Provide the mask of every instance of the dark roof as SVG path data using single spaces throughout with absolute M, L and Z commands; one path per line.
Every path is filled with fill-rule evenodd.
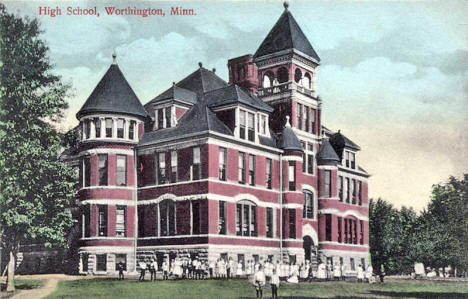
M 232 85 L 222 88 L 205 93 L 205 97 L 208 107 L 212 108 L 229 104 L 236 103 L 241 103 L 256 109 L 265 111 L 269 113 L 273 112 L 273 108 L 261 100 L 257 97 L 247 92 L 243 89 L 237 85 Z
M 78 118 L 84 115 L 92 113 L 120 113 L 133 115 L 141 117 L 147 117 L 147 113 L 136 95 L 127 81 L 119 68 L 116 64 L 112 64 L 108 70 L 93 91 L 77 114 Z
M 340 159 L 328 140 L 324 140 L 321 145 L 319 151 L 317 155 L 317 160 L 319 163 L 336 162 L 340 162 Z
M 333 146 L 334 148 L 339 149 L 346 147 L 356 150 L 360 150 L 361 149 L 358 145 L 342 134 L 341 134 L 339 130 L 338 132 L 330 136 L 330 142 Z
M 185 136 L 208 131 L 216 132 L 232 136 L 233 134 L 229 128 L 221 121 L 216 116 L 207 106 L 204 100 L 200 100 L 186 112 L 178 122 L 177 127 L 162 129 L 145 133 L 140 140 L 139 145 L 145 145 L 160 141 L 160 140 Z
M 201 67 L 177 83 L 176 82 L 176 86 L 201 94 L 217 89 L 228 86 L 228 85 L 224 80 L 219 77 L 213 72 Z
M 255 58 L 285 50 L 290 50 L 294 49 L 298 50 L 314 59 L 319 63 L 320 59 L 303 32 L 295 20 L 290 11 L 286 9 L 268 34 L 254 55 Z
M 145 103 L 145 107 L 149 107 L 151 104 L 169 99 L 173 99 L 178 100 L 192 104 L 195 104 L 196 102 L 197 97 L 196 93 L 186 89 L 173 85 L 168 89 L 146 104 Z
M 294 132 L 288 122 L 287 123 L 279 137 L 278 147 L 284 150 L 295 150 L 302 151 L 304 150 L 299 140 Z

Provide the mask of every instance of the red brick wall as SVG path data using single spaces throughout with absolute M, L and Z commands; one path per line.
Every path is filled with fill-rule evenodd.
M 178 173 L 179 181 L 188 181 L 190 178 L 190 165 L 192 164 L 193 158 L 193 149 L 191 148 L 184 148 L 179 150 L 178 151 Z
M 97 228 L 98 210 L 98 206 L 94 204 L 92 204 L 90 210 L 90 236 L 92 237 L 97 236 Z
M 208 178 L 209 164 L 209 145 L 207 144 L 205 144 L 200 147 L 201 163 L 201 168 L 202 166 L 201 173 L 201 178 Z
M 210 218 L 209 220 L 208 213 L 208 203 L 206 199 L 200 201 L 200 223 L 201 229 L 200 227 L 201 234 L 206 234 L 208 233 L 208 229 Z
M 135 185 L 134 170 L 135 172 L 134 165 L 134 157 L 132 156 L 127 156 L 127 185 L 129 186 L 133 186 Z
M 208 232 L 210 234 L 214 234 L 218 233 L 219 206 L 218 201 L 213 200 L 209 200 L 208 203 L 208 218 L 210 219 L 209 223 Z
M 235 222 L 236 216 L 236 204 L 231 202 L 226 202 L 226 214 L 227 220 L 226 218 L 227 224 L 227 234 L 231 234 L 235 235 L 236 233 L 236 220 Z
M 111 186 L 115 186 L 116 184 L 116 155 L 114 154 L 108 154 L 108 184 Z
M 132 237 L 134 236 L 135 220 L 135 208 L 132 206 L 127 206 L 127 220 L 126 227 L 127 237 Z
M 257 209 L 257 226 L 258 236 L 260 236 L 265 237 L 266 235 L 266 209 L 267 208 L 258 206 Z
M 228 152 L 227 163 L 227 179 L 230 180 L 234 181 L 238 181 L 238 151 L 234 149 L 229 148 L 227 151 Z
M 108 228 L 107 226 L 108 231 L 108 235 L 109 237 L 113 237 L 115 236 L 116 216 L 116 206 L 114 205 L 108 205 Z

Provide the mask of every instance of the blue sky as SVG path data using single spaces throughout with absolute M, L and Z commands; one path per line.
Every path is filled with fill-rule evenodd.
M 317 90 L 323 101 L 323 122 L 332 130 L 340 130 L 364 149 L 357 155 L 358 163 L 372 175 L 370 182 L 370 196 L 383 198 L 399 206 L 412 206 L 417 210 L 423 208 L 429 199 L 432 184 L 444 181 L 451 175 L 459 176 L 468 170 L 468 6 L 465 1 L 290 1 L 290 10 L 322 60 L 318 73 Z M 145 103 L 197 68 L 200 61 L 207 68 L 216 68 L 218 75 L 227 80 L 227 59 L 254 52 L 284 10 L 282 1 L 210 1 L 94 2 L 90 1 L 36 2 L 6 1 L 6 6 L 10 11 L 39 18 L 44 30 L 43 36 L 50 48 L 50 57 L 55 65 L 55 71 L 74 86 L 74 94 L 70 98 L 70 110 L 61 127 L 65 129 L 76 125 L 75 115 L 109 66 L 112 52 L 116 50 L 118 63 L 140 100 Z M 104 6 L 163 8 L 166 12 L 166 17 L 105 16 Z M 56 17 L 38 16 L 39 6 L 61 7 L 63 14 L 68 6 L 92 7 L 97 6 L 101 16 L 63 16 Z M 195 9 L 197 16 L 168 16 L 171 5 Z

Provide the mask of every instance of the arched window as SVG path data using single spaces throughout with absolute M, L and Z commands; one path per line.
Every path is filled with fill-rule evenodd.
M 295 69 L 294 79 L 296 83 L 300 83 L 300 82 L 302 78 L 302 73 L 300 69 L 298 68 Z
M 302 84 L 305 88 L 310 89 L 311 89 L 311 75 L 309 73 L 305 73 L 304 77 L 302 81 Z
M 271 87 L 273 83 L 273 78 L 274 76 L 272 72 L 269 71 L 265 73 L 263 77 L 263 87 L 266 88 Z
M 252 202 L 245 200 L 241 200 L 236 205 L 236 234 L 240 236 L 257 236 L 257 206 Z
M 288 70 L 284 67 L 282 67 L 278 70 L 277 75 L 278 81 L 280 84 L 289 81 L 289 79 Z
M 303 192 L 304 196 L 303 215 L 303 218 L 312 219 L 316 218 L 315 217 L 314 208 L 314 194 L 309 191 L 305 191 Z

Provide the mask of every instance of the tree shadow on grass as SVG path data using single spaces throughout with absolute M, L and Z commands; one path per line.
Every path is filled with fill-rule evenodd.
M 374 291 L 369 291 L 373 294 L 379 296 L 386 296 L 396 298 L 432 298 L 468 298 L 468 294 L 459 293 L 437 292 L 404 292 L 386 291 L 382 291 L 372 290 Z

